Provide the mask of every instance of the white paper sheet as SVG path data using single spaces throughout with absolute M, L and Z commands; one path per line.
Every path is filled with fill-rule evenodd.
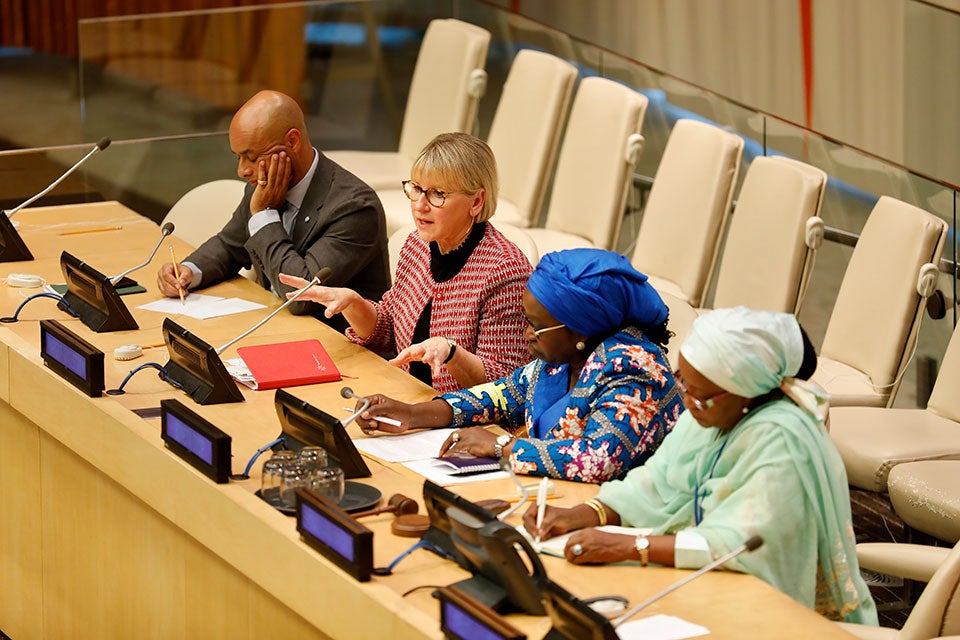
M 680 640 L 710 634 L 709 629 L 686 621 L 680 618 L 664 614 L 659 614 L 646 618 L 629 620 L 617 628 L 617 635 L 623 640 Z
M 199 319 L 205 319 L 244 312 L 256 309 L 264 309 L 266 305 L 244 300 L 239 298 L 225 298 L 196 293 L 190 293 L 185 298 L 182 304 L 179 298 L 166 298 L 142 305 L 136 308 L 171 315 L 183 315 Z
M 422 460 L 435 457 L 439 454 L 442 444 L 451 433 L 452 429 L 428 429 L 394 436 L 387 435 L 357 439 L 353 440 L 358 450 L 388 462 L 407 462 L 417 460 Z

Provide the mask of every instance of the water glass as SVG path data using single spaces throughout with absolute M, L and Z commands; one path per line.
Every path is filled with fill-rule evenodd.
M 343 470 L 339 467 L 335 466 L 327 466 L 317 471 L 312 480 L 312 487 L 315 492 L 323 496 L 335 504 L 339 504 L 343 498 L 345 487 L 345 482 Z
M 315 446 L 308 446 L 301 449 L 299 453 L 299 459 L 307 468 L 309 472 L 313 475 L 319 470 L 327 466 L 328 462 L 327 452 L 324 448 Z
M 280 503 L 283 508 L 291 509 L 295 508 L 296 500 L 296 490 L 299 488 L 309 488 L 311 481 L 310 473 L 304 465 L 298 461 L 283 463 L 283 473 L 280 488 Z
M 284 465 L 296 459 L 290 451 L 282 451 L 276 453 L 270 458 L 263 462 L 261 474 L 261 497 L 273 506 L 278 506 L 281 504 L 280 495 L 281 483 Z

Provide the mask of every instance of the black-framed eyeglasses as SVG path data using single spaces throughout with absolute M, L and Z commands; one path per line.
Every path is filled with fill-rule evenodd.
M 676 375 L 675 380 L 681 392 L 690 402 L 693 407 L 700 411 L 705 411 L 713 407 L 718 399 L 730 394 L 730 392 L 722 391 L 708 398 L 702 399 L 692 395 L 685 385 L 680 377 Z
M 438 208 L 443 206 L 447 196 L 455 193 L 468 194 L 468 192 L 462 191 L 445 191 L 433 188 L 424 189 L 412 180 L 405 180 L 401 183 L 405 195 L 412 201 L 417 201 L 422 195 L 426 194 L 427 202 L 431 205 Z

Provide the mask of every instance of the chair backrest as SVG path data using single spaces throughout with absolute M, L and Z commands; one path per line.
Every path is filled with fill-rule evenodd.
M 236 179 L 221 179 L 202 184 L 192 189 L 182 196 L 171 208 L 163 219 L 162 224 L 171 222 L 176 226 L 173 234 L 193 246 L 197 247 L 222 229 L 242 200 L 246 183 Z
M 522 228 L 511 224 L 498 221 L 494 221 L 493 226 L 518 247 L 524 254 L 534 268 L 539 263 L 539 252 L 536 243 L 532 237 Z
M 478 101 L 486 89 L 486 74 L 484 69 L 491 33 L 480 27 L 455 19 L 434 19 L 429 23 L 419 51 L 406 102 L 398 150 L 399 154 L 412 162 L 423 147 L 438 134 L 446 132 L 471 132 L 476 116 Z
M 955 328 L 945 353 L 933 388 L 927 405 L 928 409 L 941 416 L 960 423 L 960 394 L 956 393 L 960 385 L 960 323 Z
M 388 241 L 388 250 L 391 278 L 395 278 L 400 252 L 409 235 L 415 231 L 416 225 L 408 224 L 400 227 L 390 234 Z
M 668 328 L 674 334 L 667 344 L 668 349 L 667 358 L 674 371 L 678 367 L 680 348 L 692 329 L 693 323 L 698 315 L 697 311 L 684 300 L 665 292 L 659 292 L 663 301 L 669 309 L 668 322 Z
M 613 80 L 589 76 L 581 81 L 576 93 L 560 151 L 545 222 L 545 228 L 585 237 L 598 248 L 613 249 L 618 235 L 633 169 L 642 147 L 641 129 L 648 101 L 645 96 Z
M 924 640 L 942 636 L 960 634 L 960 542 L 953 547 L 947 558 L 936 571 L 916 602 L 897 638 L 901 640 Z
M 756 157 L 747 171 L 729 226 L 720 261 L 712 304 L 716 309 L 744 305 L 755 309 L 795 313 L 807 281 L 806 275 L 812 264 L 811 251 L 805 239 L 808 220 L 819 216 L 828 177 L 824 171 L 801 162 L 783 157 Z
M 701 305 L 705 289 L 710 278 L 720 238 L 727 219 L 738 175 L 743 147 L 743 139 L 716 126 L 693 120 L 682 119 L 677 121 L 668 139 L 646 204 L 631 261 L 637 269 L 651 277 L 651 283 L 658 288 L 670 283 L 671 292 L 696 307 Z
M 921 209 L 888 196 L 883 196 L 876 203 L 865 224 L 844 275 L 823 341 L 821 356 L 846 364 L 866 374 L 874 386 L 882 389 L 891 398 L 895 395 L 897 374 L 908 359 L 914 343 L 922 312 L 922 299 L 918 292 L 918 279 L 925 263 L 939 263 L 947 233 L 946 222 Z
M 487 140 L 497 160 L 500 180 L 499 201 L 510 201 L 516 210 L 516 217 L 498 219 L 521 227 L 534 226 L 538 221 L 548 181 L 554 166 L 561 132 L 568 112 L 577 71 L 573 65 L 551 54 L 525 49 L 516 54 L 504 84 Z

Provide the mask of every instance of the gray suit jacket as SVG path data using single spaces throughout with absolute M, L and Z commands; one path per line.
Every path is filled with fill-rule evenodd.
M 282 296 L 293 288 L 279 282 L 278 276 L 281 272 L 310 279 L 323 267 L 330 267 L 333 272 L 325 285 L 350 287 L 366 299 L 379 300 L 390 285 L 389 263 L 384 212 L 376 193 L 362 181 L 320 153 L 317 167 L 289 236 L 281 223 L 271 223 L 252 236 L 247 232 L 253 186 L 248 185 L 241 202 L 224 228 L 204 243 L 183 261 L 195 263 L 203 273 L 202 286 L 207 286 L 236 275 L 240 268 L 254 268 L 259 281 L 265 288 L 271 287 Z M 297 301 L 287 307 L 294 315 L 311 314 L 340 329 L 347 326 L 340 315 L 329 321 L 323 317 L 323 307 L 317 303 Z

